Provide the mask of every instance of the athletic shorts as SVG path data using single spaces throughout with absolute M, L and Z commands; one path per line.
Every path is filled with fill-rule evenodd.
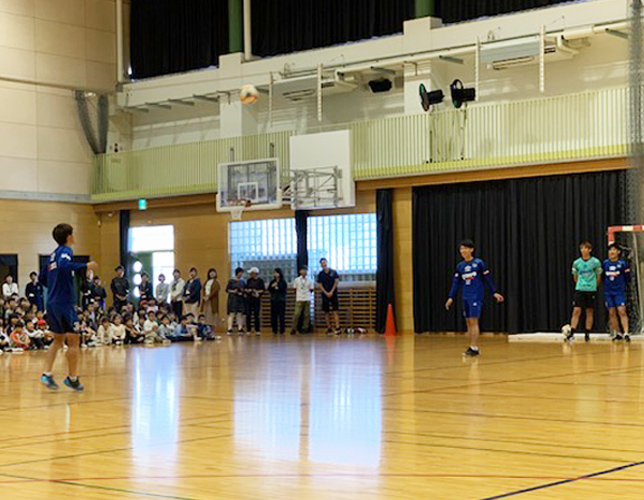
M 339 311 L 339 303 L 338 296 L 339 295 L 335 294 L 330 298 L 323 294 L 322 301 L 322 308 L 323 312 L 327 313 L 331 311 Z
M 604 296 L 605 300 L 606 308 L 611 309 L 626 306 L 626 298 L 624 293 L 618 292 L 605 292 Z
M 595 303 L 596 299 L 596 292 L 579 291 L 575 291 L 574 299 L 573 303 L 574 307 L 585 309 L 590 309 L 594 308 Z
M 57 334 L 74 333 L 79 333 L 79 321 L 76 313 L 73 307 L 66 308 L 48 308 L 46 320 L 50 331 Z
M 480 318 L 482 309 L 483 301 L 482 299 L 467 299 L 463 298 L 463 314 L 466 319 Z

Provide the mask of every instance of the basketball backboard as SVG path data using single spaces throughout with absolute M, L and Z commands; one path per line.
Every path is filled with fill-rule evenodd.
M 236 207 L 243 206 L 248 210 L 278 209 L 282 207 L 282 191 L 280 185 L 280 167 L 278 158 L 226 163 L 218 164 L 218 179 L 217 210 L 222 212 L 231 211 Z
M 355 184 L 352 173 L 351 164 L 351 133 L 347 130 L 295 136 L 290 138 L 291 182 L 291 204 L 294 209 L 307 209 L 312 210 L 355 206 Z

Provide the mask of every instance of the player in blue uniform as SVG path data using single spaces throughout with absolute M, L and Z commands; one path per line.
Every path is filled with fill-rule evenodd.
M 48 288 L 47 315 L 47 321 L 51 331 L 54 335 L 54 341 L 47 352 L 46 369 L 41 378 L 41 382 L 50 389 L 55 390 L 60 389 L 53 377 L 52 370 L 58 352 L 66 342 L 68 346 L 67 358 L 69 373 L 63 384 L 76 391 L 80 391 L 84 389 L 78 378 L 77 369 L 80 336 L 78 330 L 78 320 L 75 309 L 75 303 L 74 272 L 80 272 L 97 271 L 98 265 L 94 262 L 83 264 L 73 262 L 73 252 L 71 247 L 74 243 L 73 228 L 67 224 L 58 224 L 53 231 L 53 237 L 59 246 L 51 255 L 47 265 L 43 270 L 41 276 L 41 283 Z
M 497 292 L 489 271 L 484 261 L 474 257 L 474 243 L 470 240 L 465 240 L 460 244 L 459 251 L 464 260 L 458 264 L 449 296 L 445 306 L 448 311 L 452 305 L 458 292 L 462 287 L 463 312 L 466 319 L 470 346 L 465 352 L 465 356 L 478 356 L 480 352 L 478 345 L 478 339 L 480 332 L 479 323 L 486 285 L 498 303 L 504 302 L 504 297 Z
M 630 341 L 629 330 L 629 323 L 626 305 L 626 293 L 628 284 L 630 280 L 630 266 L 626 261 L 620 258 L 620 248 L 615 244 L 610 244 L 608 252 L 609 258 L 604 261 L 602 265 L 604 277 L 604 293 L 605 303 L 609 313 L 609 322 L 611 330 L 614 333 L 613 340 L 623 340 Z M 624 337 L 620 333 L 618 315 L 624 332 Z

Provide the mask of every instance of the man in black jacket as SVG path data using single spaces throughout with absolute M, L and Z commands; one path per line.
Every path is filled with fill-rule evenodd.
M 105 310 L 106 304 L 105 306 L 105 301 L 107 296 L 106 291 L 102 284 L 101 280 L 99 276 L 95 276 L 93 279 L 93 294 L 94 294 L 92 298 L 93 302 L 97 304 L 97 307 L 101 310 Z
M 31 272 L 30 275 L 31 282 L 27 285 L 25 290 L 26 296 L 32 306 L 36 305 L 39 311 L 44 311 L 44 289 L 42 285 L 38 280 L 38 274 L 35 272 Z
M 124 266 L 119 266 L 115 269 L 117 276 L 111 281 L 111 290 L 113 294 L 114 306 L 119 313 L 126 304 L 127 306 L 130 285 L 128 280 L 124 277 L 125 271 Z
M 201 297 L 201 291 L 202 285 L 198 275 L 198 270 L 194 267 L 190 269 L 190 278 L 185 285 L 184 292 L 184 299 L 183 301 L 185 308 L 184 314 L 193 314 L 194 318 L 198 317 Z

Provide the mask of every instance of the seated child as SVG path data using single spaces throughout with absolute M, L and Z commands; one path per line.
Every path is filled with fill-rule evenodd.
M 219 340 L 222 338 L 214 334 L 213 328 L 209 325 L 205 323 L 206 319 L 205 315 L 201 314 L 198 318 L 197 327 L 197 333 L 198 337 L 204 340 Z
M 189 327 L 189 320 L 188 316 L 183 316 L 180 324 L 175 330 L 171 337 L 168 338 L 173 342 L 192 341 L 194 336 Z
M 4 325 L 2 320 L 0 320 L 0 352 L 9 352 L 11 349 L 11 341 L 9 337 L 10 336 L 5 333 Z
M 107 317 L 103 317 L 100 322 L 97 332 L 96 338 L 98 343 L 105 345 L 112 345 L 112 338 L 109 319 Z
M 144 322 L 143 331 L 145 338 L 146 343 L 151 344 L 155 342 L 162 343 L 167 340 L 158 333 L 159 327 L 156 316 L 156 312 L 151 309 L 148 313 L 148 319 Z
M 117 345 L 121 345 L 125 343 L 127 337 L 127 333 L 126 326 L 122 322 L 122 317 L 117 314 L 114 318 L 114 323 L 110 325 L 109 332 L 109 336 L 112 341 Z
M 30 340 L 32 349 L 36 349 L 41 350 L 45 348 L 45 342 L 44 333 L 36 329 L 35 325 L 32 321 L 28 321 L 25 326 L 25 332 L 28 336 Z
M 168 315 L 164 315 L 161 319 L 161 324 L 157 332 L 159 336 L 163 338 L 165 342 L 168 342 L 170 337 L 173 335 L 175 328 L 173 328 L 170 322 L 170 319 Z
M 13 351 L 27 350 L 31 343 L 29 336 L 25 333 L 24 328 L 24 324 L 21 320 L 14 325 L 13 332 L 9 335 L 12 343 Z
M 157 301 L 153 298 L 152 298 L 148 300 L 146 309 L 146 313 L 148 313 L 151 311 L 158 313 L 159 311 L 159 307 L 156 302 Z
M 128 344 L 139 344 L 145 341 L 145 337 L 139 329 L 139 325 L 134 323 L 134 321 L 132 318 L 128 318 L 125 323 L 125 328 L 126 332 L 125 343 Z

